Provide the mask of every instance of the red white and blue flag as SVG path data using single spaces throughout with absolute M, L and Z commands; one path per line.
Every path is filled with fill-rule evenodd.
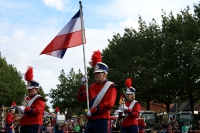
M 67 49 L 68 48 L 69 48 L 84 44 L 85 42 L 82 41 L 82 35 L 81 22 L 81 18 L 80 9 L 72 18 L 64 27 L 56 36 L 46 47 L 41 53 L 41 54 L 45 54 L 57 57 L 62 59 Z

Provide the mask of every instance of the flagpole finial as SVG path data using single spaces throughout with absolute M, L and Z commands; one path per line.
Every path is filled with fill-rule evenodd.
M 79 1 L 80 6 L 80 10 L 82 7 L 82 3 L 83 2 Z

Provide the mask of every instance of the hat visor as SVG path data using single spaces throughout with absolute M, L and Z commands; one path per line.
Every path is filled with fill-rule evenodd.
M 102 72 L 106 72 L 100 69 L 97 70 L 95 70 L 94 73 Z
M 107 71 L 100 69 L 96 70 L 95 70 L 93 74 L 95 73 L 102 72 L 107 74 Z
M 15 110 L 15 108 L 14 107 L 10 107 L 9 110 Z
M 132 92 L 126 92 L 126 94 L 135 94 Z
M 32 86 L 28 86 L 27 89 L 39 88 L 40 87 Z

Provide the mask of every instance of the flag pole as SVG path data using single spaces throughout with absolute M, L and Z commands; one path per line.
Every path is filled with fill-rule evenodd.
M 80 10 L 81 24 L 82 37 L 83 49 L 83 54 L 84 64 L 85 76 L 87 76 L 86 62 L 85 57 L 85 50 L 84 46 L 85 42 L 85 34 L 84 23 L 83 19 L 82 6 L 81 1 L 79 1 L 80 6 Z M 86 83 L 86 90 L 87 104 L 87 108 L 89 112 L 89 100 L 88 85 L 88 80 Z

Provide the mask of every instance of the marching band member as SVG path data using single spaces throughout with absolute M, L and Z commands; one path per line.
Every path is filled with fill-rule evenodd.
M 42 132 L 43 119 L 43 115 L 45 108 L 45 101 L 41 95 L 39 95 L 39 84 L 37 81 L 33 80 L 33 69 L 32 67 L 28 67 L 27 71 L 25 74 L 25 79 L 28 83 L 27 85 L 29 101 L 28 101 L 26 106 L 18 106 L 18 111 L 23 113 L 24 114 L 21 119 L 20 124 L 20 132 L 23 133 L 38 133 Z
M 144 133 L 145 130 L 144 130 L 146 126 L 145 120 L 142 118 L 142 114 L 140 113 L 139 112 L 138 124 L 139 132 L 137 133 Z
M 114 105 L 116 99 L 117 93 L 117 87 L 114 83 L 107 80 L 108 71 L 108 67 L 105 63 L 101 62 L 101 55 L 100 51 L 95 51 L 92 57 L 92 61 L 91 63 L 94 68 L 94 75 L 96 82 L 90 85 L 88 89 L 89 99 L 89 108 L 90 108 L 86 114 L 88 121 L 85 128 L 84 133 L 109 133 L 110 131 L 110 110 Z M 82 84 L 79 91 L 78 96 L 77 96 L 79 101 L 85 101 L 87 100 L 86 95 L 86 87 L 85 85 L 88 79 L 85 75 L 82 79 Z
M 60 110 L 57 106 L 55 109 L 56 114 L 60 114 Z
M 128 78 L 125 83 L 126 85 L 126 100 L 128 100 L 124 103 L 126 104 L 120 106 L 119 109 L 124 111 L 126 115 L 121 124 L 121 133 L 138 133 L 138 120 L 137 120 L 139 116 L 139 111 L 140 113 L 141 109 L 139 102 L 135 100 L 135 92 L 136 90 L 131 86 L 132 84 L 132 80 L 129 78 Z
M 64 125 L 59 126 L 61 125 L 57 125 L 56 118 L 57 120 L 57 115 L 58 115 L 62 114 L 60 112 L 60 110 L 57 106 L 55 109 L 56 114 L 55 121 L 54 129 L 55 127 L 55 133 L 64 133 L 64 132 L 65 123 L 62 124 Z
M 16 103 L 14 102 L 13 101 L 10 108 L 9 106 L 9 111 L 7 115 L 6 116 L 6 133 L 14 133 L 14 123 L 15 119 L 14 116 Z

